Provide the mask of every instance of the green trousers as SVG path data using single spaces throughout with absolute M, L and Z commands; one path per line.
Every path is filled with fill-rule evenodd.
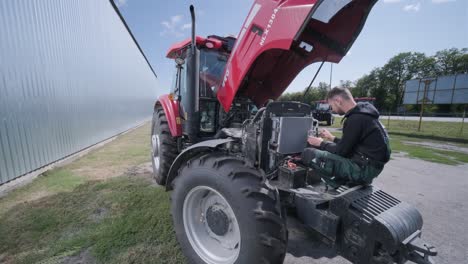
M 374 178 L 380 174 L 383 168 L 379 169 L 369 165 L 365 166 L 361 166 L 351 160 L 329 152 L 316 149 L 314 150 L 315 158 L 308 165 L 317 172 L 327 184 L 335 188 L 341 185 L 351 185 L 370 184 Z

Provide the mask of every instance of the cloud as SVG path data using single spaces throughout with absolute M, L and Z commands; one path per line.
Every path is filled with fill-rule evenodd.
M 170 20 L 161 22 L 161 23 L 163 26 L 164 30 L 161 32 L 160 33 L 161 36 L 170 35 L 174 36 L 179 37 L 183 36 L 183 33 L 179 31 L 179 26 L 182 20 L 182 15 L 175 15 L 171 17 Z
M 116 3 L 117 7 L 121 7 L 126 5 L 127 4 L 127 0 L 115 0 L 115 5 Z
M 432 0 L 433 3 L 440 4 L 451 2 L 455 2 L 457 0 Z
M 385 0 L 382 2 L 387 3 L 398 3 L 403 1 L 401 0 Z
M 183 24 L 180 28 L 181 30 L 190 29 L 191 29 L 191 24 L 189 23 L 185 23 L 187 24 Z
M 168 29 L 172 29 L 176 27 L 182 19 L 182 15 L 175 15 L 170 18 L 170 21 L 163 21 L 162 24 Z
M 407 12 L 418 12 L 420 9 L 421 5 L 419 2 L 415 4 L 409 4 L 404 6 L 403 10 Z

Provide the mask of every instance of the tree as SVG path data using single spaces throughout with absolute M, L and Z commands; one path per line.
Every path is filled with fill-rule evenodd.
M 457 72 L 455 73 L 468 73 L 468 48 L 461 49 L 463 54 L 459 54 L 461 55 L 457 56 L 456 63 L 457 67 L 456 65 Z
M 323 100 L 325 99 L 327 94 L 329 90 L 329 86 L 328 84 L 324 82 L 320 82 L 317 88 L 317 94 L 318 100 Z
M 416 74 L 416 78 L 420 78 L 435 77 L 438 75 L 436 67 L 436 61 L 435 57 L 426 57 L 419 62 L 419 68 Z
M 423 53 L 417 52 L 405 52 L 398 54 L 393 57 L 381 68 L 374 68 L 370 73 L 363 76 L 355 82 L 348 80 L 341 80 L 339 87 L 345 87 L 351 90 L 354 97 L 365 97 L 370 96 L 376 98 L 375 105 L 383 111 L 396 111 L 402 102 L 403 95 L 406 81 L 417 78 L 437 77 L 443 75 L 449 75 L 463 73 L 468 73 L 468 48 L 456 49 L 458 48 L 452 48 L 439 51 L 433 56 L 427 56 Z M 290 100 L 299 101 L 311 104 L 315 101 L 324 99 L 325 98 L 329 88 L 327 83 L 322 82 L 316 87 L 311 87 L 308 95 L 304 97 L 302 92 L 283 95 L 279 100 Z
M 303 98 L 303 92 L 296 92 L 292 93 L 286 93 L 279 97 L 278 100 L 281 101 L 301 101 Z
M 286 93 L 279 97 L 278 100 L 281 101 L 296 101 L 312 105 L 313 104 L 317 101 L 325 99 L 326 95 L 328 91 L 328 85 L 324 82 L 320 82 L 318 87 L 311 87 L 308 92 L 306 96 L 304 96 L 304 92 L 306 91 L 307 87 L 302 91 L 300 92 Z
M 438 75 L 448 75 L 467 72 L 468 64 L 468 55 L 467 57 L 468 49 L 464 48 L 460 50 L 456 48 L 452 48 L 450 49 L 445 49 L 436 53 L 434 57 L 436 61 L 436 70 Z
M 404 85 L 406 81 L 417 77 L 422 74 L 421 67 L 426 60 L 426 56 L 422 53 L 405 52 L 397 55 L 391 58 L 382 68 L 382 73 L 380 79 L 382 85 L 383 83 L 384 88 L 388 90 L 393 98 L 392 102 L 390 106 L 392 110 L 396 110 L 401 103 L 403 96 L 404 89 Z
M 349 80 L 340 80 L 340 85 L 338 87 L 342 88 L 353 89 L 355 85 L 354 82 L 353 82 Z
M 376 80 L 375 86 L 371 89 L 371 95 L 376 98 L 375 104 L 377 108 L 382 110 L 389 111 L 391 108 L 392 104 L 395 99 L 395 95 L 391 93 L 390 89 L 388 89 L 389 85 L 388 84 L 389 80 L 386 75 L 386 72 L 384 71 L 380 68 L 375 72 Z
M 365 75 L 356 81 L 355 87 L 352 89 L 352 93 L 354 97 L 365 97 L 372 96 L 371 92 L 374 88 L 379 86 L 378 77 L 378 71 L 380 71 L 380 68 L 374 68 L 369 74 Z

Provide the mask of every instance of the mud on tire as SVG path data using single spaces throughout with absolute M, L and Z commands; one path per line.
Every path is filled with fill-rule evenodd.
M 170 167 L 172 163 L 177 155 L 177 144 L 175 139 L 171 135 L 166 116 L 163 109 L 159 106 L 154 109 L 152 124 L 151 141 L 152 149 L 151 153 L 152 157 L 153 175 L 156 182 L 161 185 L 165 184 L 167 175 Z
M 191 263 L 222 263 L 226 264 L 239 263 L 283 263 L 287 244 L 287 231 L 285 219 L 282 215 L 278 192 L 263 182 L 260 172 L 253 168 L 248 167 L 244 161 L 237 158 L 219 153 L 213 152 L 192 159 L 180 169 L 173 186 L 174 190 L 171 197 L 171 210 L 175 231 L 182 250 Z

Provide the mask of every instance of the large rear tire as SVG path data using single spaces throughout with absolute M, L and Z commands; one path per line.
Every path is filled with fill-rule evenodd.
M 190 263 L 205 264 L 283 263 L 286 251 L 287 241 L 287 231 L 285 219 L 282 215 L 278 192 L 263 182 L 261 174 L 253 168 L 248 167 L 245 162 L 237 158 L 219 153 L 213 153 L 191 159 L 180 171 L 174 182 L 174 190 L 171 197 L 171 209 L 175 231 L 180 245 Z
M 163 109 L 159 106 L 157 106 L 153 114 L 152 125 L 151 141 L 152 149 L 152 156 L 153 176 L 156 182 L 161 185 L 165 184 L 167 175 L 171 165 L 177 155 L 177 144 L 175 139 L 171 135 L 166 116 Z

